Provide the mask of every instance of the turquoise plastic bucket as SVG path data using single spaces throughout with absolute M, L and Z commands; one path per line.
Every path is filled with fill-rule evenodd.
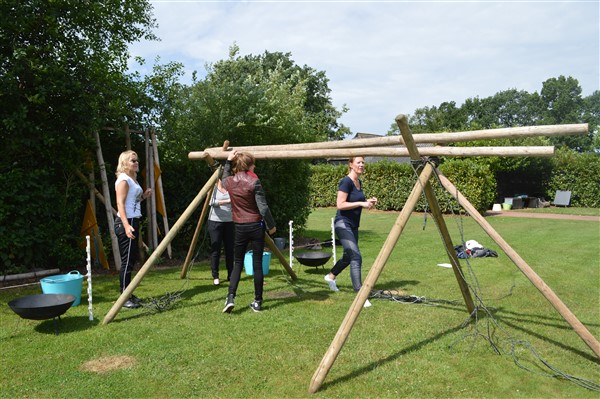
M 72 307 L 76 306 L 80 304 L 81 297 L 83 276 L 77 271 L 72 271 L 67 274 L 47 277 L 40 280 L 43 294 L 69 294 L 75 296 L 76 300 L 73 302 Z
M 247 275 L 253 275 L 253 251 L 247 251 L 244 258 L 244 263 L 245 271 Z M 263 252 L 263 261 L 262 263 L 263 275 L 268 275 L 270 268 L 271 252 Z

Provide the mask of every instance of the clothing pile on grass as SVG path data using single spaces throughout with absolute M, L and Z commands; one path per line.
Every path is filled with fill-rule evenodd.
M 462 245 L 458 245 L 454 247 L 456 254 L 459 259 L 475 258 L 484 257 L 497 257 L 498 255 L 496 251 L 486 248 L 475 240 L 468 240 Z

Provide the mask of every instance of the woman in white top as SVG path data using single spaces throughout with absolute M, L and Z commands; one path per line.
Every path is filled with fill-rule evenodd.
M 225 263 L 227 271 L 227 281 L 229 281 L 233 270 L 234 254 L 234 225 L 232 219 L 232 212 L 230 196 L 228 192 L 223 186 L 219 179 L 216 185 L 210 202 L 211 210 L 208 219 L 208 228 L 211 244 L 211 251 L 210 256 L 212 277 L 214 285 L 220 285 L 219 274 L 219 264 L 221 252 L 221 248 L 224 247 L 225 257 Z
M 114 227 L 118 240 L 121 259 L 120 280 L 120 292 L 122 293 L 127 287 L 131 280 L 131 273 L 139 255 L 138 243 L 140 218 L 141 218 L 141 201 L 152 195 L 152 189 L 148 188 L 144 193 L 136 179 L 139 168 L 139 160 L 137 154 L 130 150 L 120 154 L 116 173 L 117 178 L 115 185 L 117 208 L 118 212 Z M 140 306 L 136 297 L 133 296 L 125 302 L 124 307 L 131 308 L 136 308 Z

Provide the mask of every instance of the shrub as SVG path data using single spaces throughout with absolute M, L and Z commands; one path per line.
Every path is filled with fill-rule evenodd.
M 547 198 L 554 198 L 557 190 L 571 191 L 570 206 L 596 208 L 600 207 L 600 158 L 598 154 L 590 153 L 578 153 L 567 148 L 563 148 L 556 151 L 553 161 L 553 166 L 551 178 L 546 191 Z

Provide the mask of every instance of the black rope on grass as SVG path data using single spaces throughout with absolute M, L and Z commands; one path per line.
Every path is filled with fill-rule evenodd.
M 459 266 L 457 268 L 461 276 L 475 297 L 476 301 L 475 309 L 465 320 L 461 326 L 462 329 L 473 322 L 474 331 L 456 340 L 450 347 L 461 341 L 472 338 L 470 351 L 472 351 L 478 337 L 485 339 L 496 353 L 500 355 L 509 355 L 517 366 L 525 370 L 545 376 L 556 378 L 563 378 L 579 386 L 589 390 L 600 392 L 600 384 L 565 373 L 549 363 L 539 355 L 532 345 L 528 341 L 514 339 L 505 329 L 500 326 L 484 302 L 480 285 L 476 275 L 467 257 L 466 259 L 467 273 L 470 278 L 468 280 Z M 460 232 L 461 244 L 465 245 L 463 218 L 458 200 L 447 192 L 441 183 L 435 164 L 434 169 L 434 175 L 438 183 L 443 189 L 444 197 Z M 523 347 L 536 359 L 546 367 L 552 371 L 552 373 L 535 372 L 522 363 L 516 353 L 518 347 Z M 424 303 L 431 302 L 423 297 L 394 295 L 380 291 L 371 293 L 372 298 L 393 300 L 397 302 L 418 303 Z M 432 163 L 431 159 L 424 159 L 410 161 L 418 182 L 418 170 L 423 168 L 425 163 Z M 496 331 L 503 333 L 510 346 L 510 350 L 502 350 L 498 343 L 502 339 L 496 335 Z M 480 331 L 480 324 L 479 309 L 485 314 L 485 327 L 484 332 Z M 500 299 L 511 295 L 515 285 L 514 280 L 508 294 Z M 427 210 L 426 208 L 423 229 L 425 229 L 427 218 Z M 459 205 L 458 214 L 458 219 L 455 212 L 455 205 Z M 449 257 L 453 259 L 447 247 L 443 245 Z M 438 225 L 438 232 L 443 242 L 441 232 Z

